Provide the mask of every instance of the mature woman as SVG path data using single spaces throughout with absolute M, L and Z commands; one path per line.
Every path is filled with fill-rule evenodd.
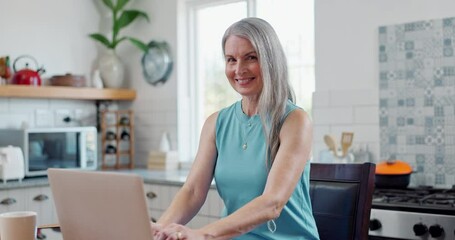
M 293 91 L 288 81 L 286 57 L 276 34 L 270 24 L 260 18 L 246 18 L 230 26 L 223 35 L 222 45 L 226 62 L 225 73 L 233 89 L 242 96 L 240 101 L 211 115 L 206 121 L 203 127 L 198 152 L 187 180 L 157 224 L 151 224 L 157 239 L 291 239 L 319 239 L 313 215 L 309 195 L 309 162 L 312 138 L 312 127 L 308 114 L 294 104 Z M 215 179 L 217 189 L 226 206 L 223 218 L 198 229 L 191 229 L 183 225 L 193 218 L 204 203 L 213 177 Z

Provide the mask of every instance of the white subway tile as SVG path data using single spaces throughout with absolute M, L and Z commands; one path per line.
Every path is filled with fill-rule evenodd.
M 323 138 L 325 134 L 330 134 L 330 127 L 327 125 L 317 125 L 319 126 L 314 125 L 313 128 L 313 142 L 316 143 L 320 143 L 324 142 Z
M 49 109 L 49 100 L 45 99 L 27 99 L 11 98 L 9 102 L 9 111 L 12 113 L 33 113 L 35 109 Z
M 379 141 L 379 125 L 375 124 L 361 124 L 363 125 L 358 124 L 354 125 L 353 124 L 349 125 L 333 125 L 332 128 L 332 132 L 336 138 L 337 140 L 342 138 L 341 137 L 342 132 L 353 132 L 354 134 L 354 142 L 360 141 L 361 142 L 375 142 Z
M 366 105 L 378 105 L 379 94 L 377 89 L 373 90 L 374 89 L 363 89 L 359 90 L 354 89 L 350 90 L 338 90 L 330 92 L 330 99 L 329 106 L 345 106 Z
M 330 95 L 328 91 L 315 91 L 314 93 L 313 91 L 312 99 L 313 109 L 317 107 L 328 107 L 329 105 L 329 103 Z
M 9 111 L 8 106 L 9 102 L 9 98 L 0 98 L 0 111 L 1 113 L 6 112 L 8 112 Z
M 1 120 L 0 123 L 0 128 L 7 128 L 18 129 L 23 127 L 24 125 L 30 127 L 34 127 L 35 125 L 34 114 L 32 113 L 11 113 L 7 114 L 2 114 Z
M 331 107 L 327 108 L 319 108 L 313 109 L 313 123 L 318 125 L 327 124 L 349 124 L 353 123 L 353 108 L 351 107 Z
M 378 106 L 358 106 L 354 107 L 354 123 L 363 124 L 375 124 L 379 125 L 379 111 Z

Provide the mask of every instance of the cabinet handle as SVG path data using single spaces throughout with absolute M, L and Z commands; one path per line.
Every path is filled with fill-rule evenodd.
M 16 200 L 13 198 L 5 198 L 7 199 L 3 199 L 0 203 L 0 204 L 5 205 L 11 205 L 16 203 Z
M 157 196 L 157 194 L 153 192 L 149 192 L 146 194 L 147 198 L 152 199 L 156 198 Z
M 47 195 L 41 194 L 36 196 L 32 199 L 35 201 L 39 201 L 39 202 L 43 201 L 48 200 L 49 197 Z

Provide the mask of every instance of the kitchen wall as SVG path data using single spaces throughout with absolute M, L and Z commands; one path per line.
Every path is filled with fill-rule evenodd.
M 379 99 L 379 88 L 378 27 L 422 20 L 437 19 L 455 16 L 455 2 L 448 0 L 433 1 L 421 0 L 404 0 L 400 1 L 388 0 L 375 0 L 371 1 L 353 0 L 338 1 L 334 0 L 315 1 L 315 14 L 316 90 L 314 94 L 313 118 L 315 129 L 314 133 L 315 143 L 314 149 L 315 159 L 318 159 L 320 151 L 326 148 L 323 142 L 323 135 L 327 133 L 340 137 L 342 131 L 355 131 L 354 142 L 356 147 L 368 145 L 373 154 L 374 160 L 379 161 L 379 117 L 378 113 Z
M 18 56 L 29 55 L 36 59 L 40 67 L 43 66 L 47 72 L 42 76 L 43 80 L 53 75 L 60 75 L 68 73 L 90 76 L 90 71 L 97 52 L 94 43 L 86 37 L 89 32 L 96 31 L 99 17 L 93 3 L 89 1 L 64 1 L 52 0 L 34 1 L 20 0 L 14 1 L 0 0 L 0 56 L 11 56 L 11 65 Z M 17 128 L 22 126 L 37 127 L 69 126 L 82 125 L 95 125 L 95 107 L 93 103 L 88 101 L 55 100 L 41 99 L 0 98 L 0 128 Z M 66 123 L 61 120 L 66 116 L 77 118 L 78 122 Z M 33 70 L 37 66 L 30 65 Z
M 379 155 L 378 80 L 378 27 L 382 26 L 427 19 L 434 19 L 455 16 L 455 2 L 448 0 L 429 1 L 425 0 L 369 0 L 323 0 L 315 1 L 316 57 L 316 91 L 314 95 L 313 118 L 315 130 L 314 158 L 318 159 L 319 151 L 326 149 L 321 137 L 327 133 L 332 134 L 339 138 L 342 131 L 355 131 L 354 141 L 355 147 L 368 145 L 376 162 Z M 99 48 L 93 41 L 86 37 L 88 33 L 95 32 L 102 27 L 99 14 L 93 1 L 59 0 L 47 0 L 37 1 L 18 0 L 14 1 L 0 0 L 0 55 L 9 55 L 13 58 L 23 54 L 29 54 L 35 57 L 47 70 L 46 76 L 69 72 L 89 76 Z M 172 149 L 177 149 L 177 73 L 178 61 L 174 66 L 174 70 L 168 82 L 164 86 L 153 87 L 143 80 L 140 64 L 141 54 L 128 43 L 123 43 L 117 51 L 128 67 L 128 85 L 138 91 L 137 99 L 130 105 L 136 114 L 137 161 L 139 165 L 145 165 L 148 151 L 157 148 L 162 132 L 166 131 L 170 133 Z M 136 0 L 130 5 L 149 12 L 151 23 L 141 22 L 135 23 L 123 32 L 146 41 L 152 40 L 167 41 L 170 45 L 175 60 L 179 55 L 177 49 L 177 11 L 179 0 Z M 25 119 L 31 126 L 43 119 L 54 119 L 59 109 L 88 109 L 93 120 L 95 110 L 91 101 L 48 100 L 18 99 L 0 98 L 0 127 L 18 127 Z M 185 77 L 180 75 L 178 82 L 185 82 Z
M 97 54 L 104 48 L 87 37 L 89 33 L 109 31 L 109 24 L 98 10 L 101 0 L 82 1 L 76 0 L 48 0 L 36 1 L 20 0 L 14 1 L 0 0 L 0 56 L 10 55 L 12 62 L 18 57 L 25 54 L 33 56 L 46 69 L 46 73 L 41 77 L 45 80 L 51 76 L 69 73 L 83 75 L 90 81 Z M 145 82 L 140 64 L 142 54 L 127 41 L 118 46 L 117 52 L 127 66 L 127 87 L 137 90 L 137 98 L 133 103 L 111 102 L 109 108 L 113 109 L 131 107 L 135 112 L 136 160 L 137 166 L 145 166 L 149 150 L 158 148 L 160 138 L 163 132 L 169 132 L 172 150 L 177 148 L 177 95 L 176 70 L 177 64 L 174 64 L 174 72 L 167 83 L 161 86 L 154 87 Z M 96 125 L 96 109 L 93 101 L 5 98 L 0 98 L 0 128 L 18 128 L 25 125 L 31 127 L 44 127 L 84 125 Z M 142 0 L 132 0 L 129 4 L 129 8 L 136 8 L 148 12 L 151 22 L 137 21 L 121 32 L 121 34 L 133 36 L 147 42 L 151 40 L 166 41 L 170 44 L 172 53 L 176 57 L 176 10 L 176 1 Z M 74 118 L 76 122 L 67 124 L 62 121 L 64 115 Z

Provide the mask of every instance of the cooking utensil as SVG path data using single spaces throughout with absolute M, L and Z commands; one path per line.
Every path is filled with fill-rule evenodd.
M 332 136 L 328 135 L 324 135 L 324 141 L 328 147 L 330 151 L 331 150 L 333 152 L 334 156 L 338 156 L 337 151 L 336 141 L 335 140 Z
M 342 157 L 345 157 L 347 155 L 349 147 L 352 145 L 353 137 L 354 134 L 351 132 L 343 132 L 342 135 L 341 139 Z
M 32 57 L 27 55 L 23 55 L 15 59 L 13 66 L 14 73 L 12 81 L 13 84 L 28 85 L 32 85 L 39 86 L 41 85 L 41 81 L 40 74 L 44 73 L 45 71 L 42 67 L 38 69 L 38 63 L 35 58 Z M 25 59 L 30 60 L 25 62 L 25 68 L 18 70 L 16 65 L 20 59 Z M 33 62 L 37 70 L 36 71 L 29 68 L 29 61 Z
M 410 176 L 413 172 L 412 168 L 409 163 L 399 160 L 389 160 L 381 162 L 376 165 L 375 182 L 376 187 L 381 188 L 405 188 L 409 185 L 410 181 Z

